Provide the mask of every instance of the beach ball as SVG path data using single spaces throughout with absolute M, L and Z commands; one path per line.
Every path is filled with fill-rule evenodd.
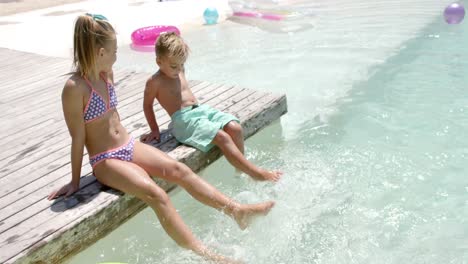
M 462 4 L 458 3 L 453 3 L 446 7 L 444 11 L 444 15 L 445 21 L 449 24 L 459 24 L 464 18 L 465 14 L 465 10 Z
M 211 8 L 206 8 L 203 14 L 203 16 L 205 20 L 206 24 L 210 25 L 215 24 L 216 24 L 219 16 L 218 12 L 216 8 L 213 8 L 209 7 Z

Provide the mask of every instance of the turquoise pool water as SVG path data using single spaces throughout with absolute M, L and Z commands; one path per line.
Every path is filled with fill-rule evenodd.
M 428 4 L 423 1 L 342 1 L 332 4 L 320 3 L 309 6 L 317 12 L 316 28 L 292 34 L 278 34 L 253 27 L 229 22 L 183 34 L 193 50 L 186 69 L 189 78 L 237 84 L 253 88 L 287 94 L 289 111 L 281 120 L 263 130 L 247 141 L 247 158 L 265 167 L 282 169 L 286 174 L 278 184 L 256 183 L 244 176 L 239 177 L 223 158 L 200 173 L 211 183 L 230 196 L 246 202 L 273 199 L 278 203 L 268 217 L 257 220 L 247 231 L 240 231 L 231 219 L 194 201 L 185 191 L 180 190 L 171 195 L 174 204 L 198 237 L 223 253 L 243 259 L 248 263 L 468 263 L 468 142 L 465 135 L 468 130 L 468 22 L 453 27 L 444 23 L 441 14 L 447 2 Z M 134 263 L 203 263 L 198 257 L 177 247 L 164 232 L 151 210 L 147 209 L 73 259 L 69 263 L 93 263 L 111 261 Z M 124 47 L 120 51 L 119 66 L 145 70 L 153 69 L 151 55 L 132 52 Z

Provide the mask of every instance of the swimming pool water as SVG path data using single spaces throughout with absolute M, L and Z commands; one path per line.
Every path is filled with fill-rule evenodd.
M 292 34 L 277 34 L 257 28 L 230 22 L 183 33 L 193 52 L 186 67 L 188 78 L 233 84 L 287 94 L 289 112 L 279 121 L 261 131 L 246 142 L 248 158 L 261 166 L 282 169 L 286 174 L 278 184 L 257 183 L 242 175 L 237 175 L 225 159 L 220 159 L 201 173 L 208 181 L 230 196 L 245 202 L 273 199 L 278 203 L 267 217 L 258 219 L 247 231 L 240 231 L 231 219 L 197 202 L 181 189 L 171 195 L 174 204 L 196 235 L 222 253 L 243 259 L 248 263 L 468 263 L 468 142 L 465 135 L 468 130 L 468 52 L 468 26 L 466 22 L 456 26 L 444 24 L 441 13 L 448 1 L 429 4 L 425 1 L 350 1 L 316 2 L 310 6 L 317 14 L 316 26 L 309 30 Z M 69 263 L 91 263 L 109 261 L 136 263 L 197 263 L 202 261 L 191 253 L 180 249 L 164 232 L 151 210 L 147 209 L 72 259 Z M 150 71 L 154 70 L 152 54 L 137 53 L 121 46 L 118 66 Z

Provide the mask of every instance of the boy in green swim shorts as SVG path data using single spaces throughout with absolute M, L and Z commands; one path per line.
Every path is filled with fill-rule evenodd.
M 150 133 L 142 136 L 141 141 L 147 142 L 160 140 L 160 132 L 153 109 L 154 99 L 157 99 L 160 104 L 167 112 L 173 123 L 173 135 L 180 142 L 194 147 L 204 152 L 209 151 L 214 145 L 218 146 L 227 159 L 233 166 L 249 175 L 256 180 L 278 181 L 282 172 L 266 170 L 258 167 L 246 159 L 244 155 L 244 146 L 243 131 L 239 121 L 235 116 L 220 111 L 207 105 L 199 104 L 192 92 L 185 77 L 184 65 L 189 54 L 189 48 L 182 38 L 174 33 L 165 33 L 160 35 L 155 45 L 156 62 L 160 69 L 148 79 L 145 87 L 143 107 L 146 119 L 151 129 Z

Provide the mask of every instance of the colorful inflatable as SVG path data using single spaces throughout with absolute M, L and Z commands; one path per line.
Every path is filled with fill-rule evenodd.
M 174 32 L 180 36 L 180 32 L 178 28 L 174 26 L 170 26 L 158 25 L 156 26 L 151 26 L 140 28 L 136 30 L 131 34 L 132 44 L 135 46 L 154 46 L 155 43 L 157 39 L 161 33 L 170 32 Z
M 234 16 L 245 17 L 256 18 L 260 18 L 270 20 L 276 20 L 276 21 L 284 19 L 283 16 L 276 14 L 265 13 L 259 12 L 255 12 L 249 11 L 251 12 L 241 11 L 234 11 L 233 14 Z
M 228 2 L 233 12 L 229 20 L 258 27 L 265 30 L 275 32 L 292 32 L 304 30 L 312 28 L 315 23 L 315 15 L 299 6 L 289 5 L 279 5 L 275 0 L 229 0 Z
M 275 21 L 279 21 L 287 19 L 293 17 L 295 14 L 292 12 L 287 11 L 269 10 L 248 10 L 242 9 L 240 10 L 234 10 L 233 12 L 233 16 L 243 17 L 250 18 L 259 18 L 267 20 Z

